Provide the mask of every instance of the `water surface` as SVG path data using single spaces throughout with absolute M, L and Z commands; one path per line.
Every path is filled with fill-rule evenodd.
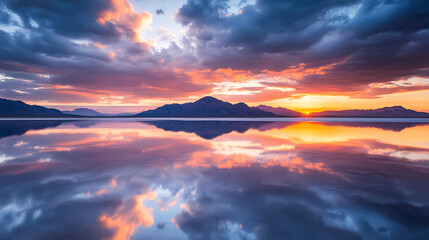
M 262 239 L 426 239 L 429 234 L 429 124 L 424 122 L 407 122 L 383 120 L 302 122 L 298 121 L 214 121 L 134 120 L 57 120 L 0 121 L 0 239 Z

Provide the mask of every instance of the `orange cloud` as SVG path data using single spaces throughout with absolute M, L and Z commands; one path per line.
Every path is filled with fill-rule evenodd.
M 327 65 L 313 68 L 307 68 L 305 64 L 303 63 L 298 66 L 292 66 L 292 67 L 282 71 L 272 71 L 266 70 L 255 72 L 247 70 L 236 70 L 229 68 L 221 68 L 216 70 L 206 69 L 201 70 L 193 69 L 194 70 L 174 69 L 178 73 L 183 73 L 189 76 L 192 80 L 194 82 L 201 84 L 209 84 L 215 82 L 222 82 L 226 81 L 231 82 L 246 82 L 252 80 L 277 80 L 302 79 L 304 76 L 317 74 L 318 75 L 322 75 L 326 74 L 326 71 L 333 68 L 337 63 Z
M 300 65 L 296 66 L 292 66 L 292 67 L 279 72 L 277 71 L 272 71 L 266 70 L 262 72 L 268 75 L 267 76 L 274 78 L 284 77 L 294 79 L 302 79 L 304 76 L 309 75 L 322 75 L 326 74 L 326 71 L 332 69 L 332 68 L 339 63 L 336 63 L 330 64 L 318 67 L 312 68 L 308 68 L 307 69 L 306 64 L 302 63 Z
M 112 59 L 114 59 L 116 54 L 115 51 L 110 51 L 109 53 L 109 57 Z
M 145 11 L 140 13 L 134 11 L 133 7 L 128 0 L 111 0 L 112 9 L 102 12 L 98 18 L 98 22 L 105 24 L 108 22 L 115 24 L 119 28 L 122 33 L 131 39 L 136 42 L 143 42 L 140 36 L 140 32 L 145 30 L 152 22 L 152 15 L 148 12 Z
M 101 189 L 97 191 L 96 191 L 95 195 L 98 196 L 103 195 L 108 193 L 109 192 L 105 189 Z
M 194 70 L 175 69 L 175 73 L 183 73 L 189 76 L 194 83 L 201 84 L 210 84 L 214 82 L 221 82 L 225 81 L 236 82 L 245 82 L 250 80 L 254 78 L 254 74 L 250 71 L 240 70 L 234 70 L 229 68 L 227 69 L 219 69 L 215 70 L 207 69 L 200 70 L 192 69 Z
M 117 183 L 115 179 L 112 179 L 110 183 L 110 184 L 112 187 L 116 187 L 117 185 Z

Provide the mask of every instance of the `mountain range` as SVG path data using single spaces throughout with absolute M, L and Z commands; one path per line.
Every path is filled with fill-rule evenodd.
M 393 106 L 391 107 L 387 107 L 376 109 L 363 110 L 359 109 L 350 110 L 330 111 L 317 112 L 310 114 L 310 117 L 379 117 L 384 118 L 382 117 L 397 118 L 429 118 L 429 113 L 423 112 L 418 112 L 413 110 L 407 109 L 401 106 Z
M 61 111 L 66 114 L 70 114 L 79 116 L 90 117 L 118 117 L 131 116 L 137 113 L 124 112 L 122 113 L 111 114 L 105 113 L 101 113 L 95 110 L 87 108 L 76 108 L 76 109 L 69 111 Z
M 254 108 L 257 108 L 264 111 L 273 113 L 279 116 L 288 117 L 302 117 L 303 115 L 302 113 L 285 108 L 279 107 L 273 107 L 265 105 L 260 105 Z
M 0 117 L 63 117 L 72 116 L 62 112 L 59 110 L 51 108 L 46 108 L 41 106 L 35 105 L 30 105 L 25 103 L 21 101 L 9 100 L 0 98 Z
M 244 103 L 233 104 L 219 100 L 213 97 L 207 96 L 196 101 L 182 104 L 167 104 L 158 108 L 141 112 L 137 114 L 104 114 L 88 108 L 78 108 L 71 111 L 61 111 L 56 109 L 27 104 L 21 101 L 9 100 L 0 98 L 0 117 L 120 117 L 170 118 L 179 117 L 241 117 L 304 117 L 302 113 L 285 108 L 278 107 L 276 108 L 264 105 L 260 105 L 256 107 L 250 107 Z M 387 118 L 429 118 L 429 113 L 423 112 L 419 112 L 405 108 L 401 106 L 394 106 L 375 109 L 360 110 L 362 109 L 315 112 L 305 117 L 344 117 Z
M 149 110 L 135 115 L 135 117 L 274 117 L 279 116 L 271 112 L 264 111 L 260 109 L 250 107 L 244 103 L 233 104 L 219 100 L 213 97 L 208 96 L 200 99 L 194 102 L 187 103 L 181 104 L 168 104 L 157 108 L 153 110 Z

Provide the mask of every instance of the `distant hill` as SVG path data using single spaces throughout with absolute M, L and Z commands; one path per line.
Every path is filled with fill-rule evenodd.
M 68 114 L 70 114 L 82 116 L 101 116 L 106 115 L 97 111 L 87 108 L 77 108 L 71 111 L 63 111 L 63 113 Z
M 208 96 L 200 99 L 195 102 L 186 103 L 184 104 L 168 104 L 157 108 L 153 110 L 149 110 L 135 115 L 135 117 L 273 117 L 278 116 L 273 113 L 250 107 L 244 103 L 231 104 L 227 102 L 221 101 L 213 97 Z
M 302 117 L 303 115 L 302 113 L 285 108 L 279 107 L 277 107 L 277 108 L 265 105 L 261 105 L 254 107 L 264 111 L 273 113 L 280 116 L 289 117 Z
M 386 107 L 377 109 L 367 110 L 354 109 L 354 110 L 329 111 L 318 112 L 310 114 L 311 117 L 369 117 L 392 118 L 429 118 L 429 113 L 422 112 L 418 112 L 413 110 L 407 109 L 401 106 L 394 106 L 392 107 Z
M 41 106 L 35 105 L 30 105 L 25 103 L 21 101 L 9 100 L 0 98 L 0 117 L 65 117 L 70 115 L 65 114 L 57 109 L 50 108 L 46 108 Z
M 127 117 L 137 114 L 134 112 L 125 112 L 113 114 L 105 113 L 101 113 L 95 110 L 87 108 L 77 108 L 71 111 L 61 111 L 66 114 L 71 114 L 80 116 L 93 117 Z

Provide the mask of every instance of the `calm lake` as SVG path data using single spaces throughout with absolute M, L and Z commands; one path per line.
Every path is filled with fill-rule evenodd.
M 299 121 L 188 121 L 84 120 L 58 120 L 0 121 L 0 239 L 179 239 L 202 240 L 235 239 L 239 240 L 318 239 L 429 239 L 429 122 L 404 122 L 388 120 L 303 122 Z

